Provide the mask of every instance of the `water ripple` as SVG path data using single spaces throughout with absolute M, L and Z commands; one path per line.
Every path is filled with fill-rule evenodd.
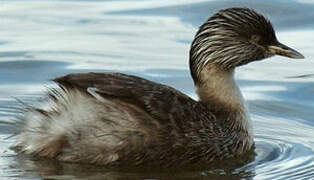
M 239 169 L 255 169 L 256 174 L 255 179 L 306 179 L 309 177 L 313 177 L 314 167 L 314 152 L 313 148 L 314 146 L 312 134 L 313 130 L 313 127 L 300 123 L 286 119 L 275 118 L 271 117 L 272 121 L 264 117 L 258 117 L 259 119 L 255 123 L 258 128 L 257 134 L 255 138 L 257 155 L 254 161 Z M 274 126 L 274 121 L 278 125 Z M 281 127 L 278 126 L 280 123 Z M 274 132 L 274 127 L 276 128 Z M 259 123 L 263 122 L 263 124 Z

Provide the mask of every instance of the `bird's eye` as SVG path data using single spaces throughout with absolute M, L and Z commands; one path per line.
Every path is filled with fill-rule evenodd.
M 259 35 L 252 35 L 250 39 L 250 41 L 257 44 L 259 42 L 261 38 Z

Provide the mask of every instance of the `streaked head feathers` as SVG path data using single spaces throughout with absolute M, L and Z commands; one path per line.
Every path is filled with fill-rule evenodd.
M 207 66 L 209 63 L 218 65 L 218 66 L 227 70 L 229 69 L 233 69 L 238 66 L 246 64 L 250 62 L 263 59 L 280 53 L 275 52 L 268 47 L 280 44 L 277 40 L 273 27 L 269 20 L 260 14 L 251 9 L 245 8 L 230 8 L 228 9 L 221 10 L 208 19 L 199 29 L 192 44 L 190 52 L 190 67 L 192 76 L 195 82 L 196 81 L 200 80 L 199 75 L 203 68 Z M 302 55 L 298 53 L 294 58 L 301 58 Z M 286 54 L 281 54 L 280 55 L 289 56 Z

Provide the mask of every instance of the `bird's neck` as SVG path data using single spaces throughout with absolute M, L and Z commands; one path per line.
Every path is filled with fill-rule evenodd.
M 228 128 L 235 130 L 235 129 L 247 131 L 250 135 L 252 130 L 251 125 L 250 119 L 248 115 L 246 106 L 242 96 L 241 92 L 236 83 L 234 79 L 234 70 L 225 70 L 220 68 L 215 65 L 209 65 L 205 68 L 204 68 L 200 74 L 201 79 L 199 83 L 196 83 L 197 91 L 198 96 L 199 94 L 200 102 L 204 104 L 213 112 L 217 119 L 222 121 L 230 126 L 233 126 Z

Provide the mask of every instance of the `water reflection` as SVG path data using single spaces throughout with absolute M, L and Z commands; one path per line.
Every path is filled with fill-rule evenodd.
M 6 179 L 33 178 L 42 177 L 55 179 L 191 179 L 313 179 L 314 163 L 314 126 L 313 69 L 312 60 L 314 56 L 312 45 L 314 38 L 313 30 L 314 4 L 305 4 L 305 0 L 284 2 L 281 0 L 265 2 L 237 1 L 181 1 L 161 1 L 155 0 L 137 1 L 1 1 L 0 42 L 0 120 L 10 120 L 14 113 L 9 107 L 16 106 L 16 102 L 12 97 L 17 97 L 27 102 L 31 102 L 42 95 L 46 87 L 52 85 L 48 80 L 60 75 L 75 72 L 98 71 L 117 71 L 132 74 L 170 85 L 197 99 L 188 70 L 188 49 L 197 27 L 202 22 L 211 14 L 218 9 L 233 6 L 245 6 L 254 8 L 268 15 L 279 31 L 277 35 L 282 43 L 291 44 L 306 56 L 307 60 L 293 60 L 277 57 L 240 68 L 237 72 L 237 79 L 248 102 L 254 125 L 256 146 L 255 157 L 249 156 L 242 164 L 230 165 L 212 169 L 207 167 L 192 170 L 180 169 L 162 171 L 147 169 L 138 170 L 126 168 L 118 169 L 110 169 L 101 167 L 64 164 L 54 161 L 36 160 L 18 156 L 8 148 L 15 139 L 5 139 L 13 131 L 5 124 L 0 124 L 0 177 Z
M 174 167 L 169 167 L 165 168 L 161 167 L 138 167 L 134 168 L 124 167 L 104 167 L 88 165 L 60 163 L 61 162 L 44 159 L 29 159 L 28 157 L 18 156 L 14 156 L 12 166 L 17 169 L 21 170 L 24 177 L 34 178 L 40 176 L 44 178 L 65 179 L 63 178 L 96 179 L 169 179 L 167 178 L 176 179 L 191 179 L 195 178 L 208 179 L 215 179 L 244 178 L 250 178 L 255 175 L 254 170 L 252 167 L 248 170 L 248 168 L 236 169 L 242 165 L 252 161 L 255 156 L 253 151 L 243 156 L 239 159 L 230 159 L 227 161 L 214 163 L 215 165 L 183 167 L 178 168 Z

